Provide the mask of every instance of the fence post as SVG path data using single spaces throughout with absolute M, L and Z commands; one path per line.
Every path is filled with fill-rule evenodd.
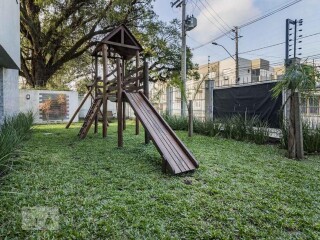
M 191 137 L 193 136 L 193 100 L 189 100 L 189 117 L 188 126 L 189 124 L 188 131 L 188 136 Z

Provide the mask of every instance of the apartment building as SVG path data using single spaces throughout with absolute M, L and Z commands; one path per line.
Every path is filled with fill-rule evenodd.
M 222 61 L 201 65 L 198 70 L 200 76 L 200 80 L 188 79 L 186 83 L 186 94 L 188 100 L 193 100 L 194 115 L 199 118 L 205 118 L 206 114 L 211 108 L 210 103 L 213 99 L 208 99 L 213 89 L 225 88 L 249 84 L 253 84 L 266 81 L 274 80 L 283 75 L 285 68 L 280 66 L 276 68 L 271 68 L 269 61 L 262 59 L 257 59 L 251 60 L 243 58 L 239 58 L 239 77 L 237 81 L 236 76 L 236 64 L 234 58 L 229 58 Z M 156 108 L 162 113 L 168 112 L 169 114 L 176 115 L 180 115 L 181 111 L 181 96 L 180 89 L 174 88 L 166 83 L 153 83 L 150 87 L 150 98 Z

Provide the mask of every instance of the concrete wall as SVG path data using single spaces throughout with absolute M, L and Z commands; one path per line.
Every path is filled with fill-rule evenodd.
M 1 0 L 0 3 L 0 123 L 2 122 L 5 116 L 10 116 L 16 114 L 19 110 L 19 105 L 18 74 L 18 70 L 20 66 L 20 14 L 19 1 L 7 0 Z
M 91 97 L 89 97 L 84 104 L 79 112 L 79 119 L 84 119 L 91 105 L 91 101 L 92 101 Z M 117 106 L 115 102 L 108 101 L 108 111 L 112 111 L 112 114 L 115 118 L 117 115 Z M 131 108 L 128 107 L 128 104 L 126 107 L 126 116 L 133 117 L 133 114 Z M 79 95 L 79 96 L 78 100 L 79 106 L 84 97 L 84 95 Z M 102 112 L 102 107 L 101 110 Z
M 1 0 L 0 3 L 0 44 L 8 54 L 13 60 L 18 67 L 20 67 L 20 10 L 19 5 L 20 7 L 20 1 L 12 0 Z
M 71 117 L 76 110 L 79 104 L 78 99 L 78 93 L 74 91 L 61 91 L 39 90 L 20 90 L 19 95 L 20 111 L 23 112 L 33 111 L 35 118 L 35 122 L 40 124 L 49 122 L 54 123 L 68 122 Z M 66 109 L 66 114 L 64 118 L 57 118 L 51 119 L 47 121 L 44 117 L 40 108 L 41 102 L 43 102 L 44 96 L 49 96 L 47 95 L 54 97 L 60 95 L 65 95 L 67 100 Z M 78 122 L 79 119 L 77 115 L 74 122 Z

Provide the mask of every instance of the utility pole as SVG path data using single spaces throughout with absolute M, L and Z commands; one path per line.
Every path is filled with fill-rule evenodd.
M 288 137 L 288 152 L 289 158 L 294 158 L 303 159 L 304 157 L 303 139 L 302 128 L 300 102 L 300 93 L 296 88 L 294 92 L 289 92 L 289 114 Z M 303 23 L 303 19 L 297 20 L 286 19 L 286 38 L 285 67 L 287 68 L 295 64 L 299 63 L 299 58 L 298 60 L 297 55 L 301 55 L 301 53 L 297 53 L 297 33 L 298 32 L 297 25 L 301 26 Z M 298 37 L 301 39 L 302 35 L 299 35 Z M 299 32 L 303 31 L 299 28 Z M 293 54 L 289 53 L 293 50 Z M 293 34 L 293 40 L 291 37 Z M 302 43 L 299 40 L 298 43 Z M 301 48 L 298 49 L 301 50 Z
M 186 102 L 184 102 L 188 99 L 184 99 L 186 96 L 186 52 L 186 26 L 185 22 L 186 18 L 186 0 L 182 0 L 182 35 L 181 58 L 182 62 L 181 67 L 181 78 L 182 82 L 181 97 L 181 116 L 184 117 L 186 112 Z
M 197 20 L 193 15 L 191 16 L 186 17 L 186 0 L 177 0 L 173 2 L 171 2 L 171 7 L 177 6 L 175 8 L 182 7 L 182 19 L 181 23 L 182 25 L 181 27 L 182 31 L 181 36 L 182 40 L 181 53 L 181 79 L 182 83 L 181 96 L 181 116 L 185 116 L 187 107 L 186 100 L 187 102 L 186 95 L 186 77 L 187 73 L 186 58 L 186 32 L 191 30 L 195 28 L 197 25 Z
M 301 53 L 297 53 L 297 45 L 297 44 L 303 42 L 300 40 L 298 42 L 298 36 L 300 38 L 303 36 L 297 32 L 302 32 L 302 29 L 298 29 L 298 25 L 302 27 L 303 21 L 302 19 L 298 20 L 296 20 L 286 19 L 286 37 L 285 56 L 285 64 L 287 68 L 292 62 L 291 60 L 293 56 L 293 61 L 296 61 L 297 55 L 301 56 Z M 290 50 L 291 51 L 293 50 L 293 54 L 290 54 Z M 293 48 L 291 43 L 293 40 Z M 291 35 L 293 35 L 293 39 L 292 40 Z M 301 49 L 301 47 L 298 48 L 300 51 Z M 293 29 L 293 33 L 291 32 Z
M 235 43 L 235 57 L 236 73 L 236 83 L 239 83 L 239 55 L 239 46 L 238 48 L 239 42 L 239 38 L 242 36 L 239 36 L 238 31 L 239 30 L 237 26 L 235 26 L 234 30 L 233 30 L 235 34 L 235 39 L 234 37 Z
M 210 56 L 208 56 L 208 77 L 207 77 L 209 81 L 210 79 Z

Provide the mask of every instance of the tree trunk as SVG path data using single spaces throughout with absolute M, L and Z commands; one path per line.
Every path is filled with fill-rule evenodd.
M 294 95 L 295 107 L 295 134 L 296 152 L 296 158 L 301 160 L 302 159 L 304 158 L 303 138 L 302 125 L 300 107 L 300 96 L 299 92 L 295 92 Z
M 33 62 L 32 65 L 31 77 L 34 87 L 45 87 L 52 74 L 49 73 L 49 70 L 47 66 L 46 68 L 46 63 L 44 58 L 40 55 L 34 55 L 32 61 Z
M 291 158 L 295 158 L 296 156 L 296 152 L 295 133 L 295 108 L 296 110 L 294 98 L 294 93 L 289 93 L 291 94 L 289 99 L 290 103 L 289 119 L 288 132 L 288 157 Z

